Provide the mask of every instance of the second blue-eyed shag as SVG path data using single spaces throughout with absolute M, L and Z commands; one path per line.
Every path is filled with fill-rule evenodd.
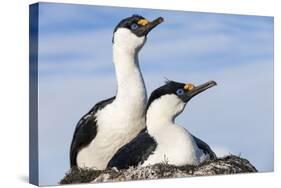
M 169 81 L 163 86 L 153 91 L 148 101 L 146 117 L 146 122 L 147 130 L 145 130 L 140 133 L 129 143 L 120 148 L 109 162 L 107 167 L 116 167 L 119 169 L 127 168 L 131 166 L 135 166 L 140 165 L 144 166 L 151 165 L 163 162 L 168 162 L 168 164 L 179 166 L 186 165 L 197 165 L 201 162 L 207 159 L 215 159 L 216 155 L 206 143 L 189 133 L 188 130 L 175 124 L 175 119 L 184 109 L 189 100 L 198 94 L 216 85 L 216 82 L 210 81 L 204 84 L 195 87 L 194 85 L 175 82 L 173 81 Z

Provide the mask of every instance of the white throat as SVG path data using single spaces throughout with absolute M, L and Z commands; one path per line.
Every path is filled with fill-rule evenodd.
M 146 122 L 148 131 L 153 135 L 155 132 L 155 134 L 165 126 L 173 126 L 176 116 L 182 112 L 186 104 L 182 102 L 180 98 L 173 94 L 169 94 L 171 95 L 166 95 L 162 96 L 154 101 L 152 103 L 148 109 L 146 115 Z
M 115 36 L 115 41 L 113 45 L 113 62 L 115 67 L 117 82 L 117 90 L 116 101 L 124 102 L 126 100 L 128 105 L 140 105 L 144 110 L 147 98 L 145 84 L 139 67 L 138 54 L 139 50 L 141 49 L 142 45 L 136 45 L 139 43 L 143 42 L 144 38 L 139 38 L 139 39 L 134 36 L 120 38 Z M 124 39 L 122 38 L 128 39 L 125 41 L 119 41 Z M 126 42 L 129 45 L 125 45 Z

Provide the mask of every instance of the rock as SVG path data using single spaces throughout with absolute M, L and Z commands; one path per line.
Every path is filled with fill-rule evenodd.
M 137 180 L 150 179 L 173 178 L 181 177 L 198 176 L 212 175 L 227 174 L 244 173 L 257 172 L 256 168 L 247 160 L 234 155 L 230 155 L 225 157 L 214 160 L 205 161 L 201 164 L 197 166 L 193 166 L 189 165 L 179 167 L 163 163 L 145 167 L 131 167 L 125 170 L 118 170 L 115 168 L 103 170 L 84 169 L 76 168 L 71 169 L 66 175 L 60 182 L 60 184 L 84 183 L 89 182 L 101 182 L 124 181 Z

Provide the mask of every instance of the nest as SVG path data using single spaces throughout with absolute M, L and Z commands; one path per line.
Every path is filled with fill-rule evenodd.
M 144 167 L 139 166 L 135 167 L 130 167 L 129 169 L 119 170 L 115 168 L 108 169 L 104 170 L 98 170 L 83 168 L 84 169 L 75 167 L 71 169 L 67 172 L 65 176 L 59 183 L 62 184 L 90 183 L 99 182 L 108 182 L 125 181 L 138 180 L 151 179 L 174 178 L 180 177 L 201 176 L 205 176 L 227 174 L 246 173 L 257 172 L 257 169 L 247 160 L 237 156 L 233 155 L 229 155 L 224 157 L 213 160 L 209 160 L 204 162 L 197 166 L 188 165 L 177 167 L 179 166 L 170 165 L 166 162 Z

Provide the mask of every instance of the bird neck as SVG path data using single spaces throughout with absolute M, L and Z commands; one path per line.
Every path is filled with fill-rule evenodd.
M 142 105 L 143 108 L 145 108 L 146 100 L 146 90 L 143 78 L 139 67 L 138 56 L 138 51 L 140 50 L 130 50 L 126 48 L 123 48 L 119 46 L 113 45 L 113 60 L 115 68 L 117 80 L 117 90 L 116 101 L 120 101 L 124 102 L 125 99 L 126 103 L 126 104 L 130 105 L 134 104 L 135 105 Z
M 147 110 L 146 115 L 146 119 L 147 129 L 151 131 L 156 132 L 163 128 L 165 126 L 174 126 L 175 124 L 175 119 L 183 110 L 185 106 L 185 105 L 179 98 L 174 95 L 165 95 L 156 100 L 151 103 Z
M 155 110 L 156 111 L 151 111 L 147 112 L 146 117 L 146 124 L 148 132 L 153 135 L 157 133 L 161 130 L 164 130 L 165 128 L 172 127 L 175 125 L 174 119 L 173 117 L 169 117 L 162 115 L 164 114 L 159 113 Z M 158 111 L 162 111 L 160 110 L 158 109 Z

